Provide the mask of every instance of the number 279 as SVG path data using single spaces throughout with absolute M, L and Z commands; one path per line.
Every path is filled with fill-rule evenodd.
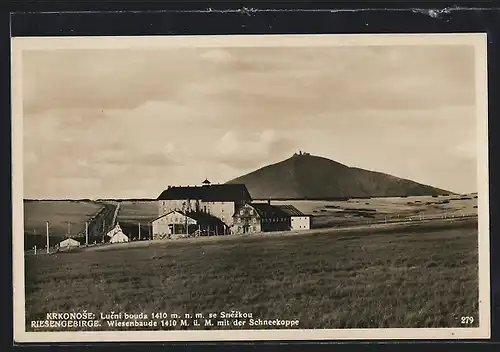
M 461 324 L 472 324 L 474 322 L 474 318 L 470 316 L 462 316 L 461 319 Z

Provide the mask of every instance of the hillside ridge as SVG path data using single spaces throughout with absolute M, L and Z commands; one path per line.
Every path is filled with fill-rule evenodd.
M 282 161 L 261 167 L 251 172 L 228 181 L 227 184 L 241 183 L 246 185 L 253 199 L 318 199 L 341 198 L 386 197 L 403 196 L 417 196 L 454 194 L 456 193 L 407 179 L 398 177 L 382 172 L 368 170 L 357 167 L 351 167 L 331 159 L 306 153 L 307 154 L 296 154 Z

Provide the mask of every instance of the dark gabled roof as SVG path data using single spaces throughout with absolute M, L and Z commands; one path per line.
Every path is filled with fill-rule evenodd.
M 186 215 L 183 211 L 177 210 L 173 210 L 169 211 L 169 212 L 162 215 L 152 220 L 151 219 L 151 223 L 155 222 L 155 221 L 168 215 L 172 213 L 178 213 L 184 216 L 186 216 Z
M 280 208 L 282 211 L 286 213 L 290 216 L 308 216 L 300 211 L 295 207 L 292 205 L 276 205 L 276 207 Z
M 197 221 L 198 224 L 207 225 L 224 225 L 224 223 L 218 218 L 210 214 L 202 212 L 187 212 L 186 215 L 187 216 Z
M 275 218 L 288 217 L 288 214 L 283 211 L 278 207 L 271 205 L 267 203 L 250 203 L 249 206 L 253 207 L 257 212 L 261 218 Z
M 204 201 L 224 201 L 247 200 L 251 200 L 249 192 L 244 184 L 218 184 L 214 185 L 198 186 L 193 186 L 171 187 L 161 193 L 157 200 L 175 200 L 192 199 L 190 200 L 198 199 Z
M 210 214 L 202 212 L 193 212 L 195 211 L 186 212 L 178 210 L 173 210 L 169 212 L 160 216 L 152 221 L 153 222 L 168 215 L 173 213 L 177 213 L 196 221 L 198 224 L 207 225 L 224 225 L 224 223 L 218 218 Z

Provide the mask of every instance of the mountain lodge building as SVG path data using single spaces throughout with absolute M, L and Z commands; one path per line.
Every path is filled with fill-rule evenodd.
M 158 217 L 173 211 L 177 211 L 195 213 L 203 213 L 211 215 L 219 219 L 228 226 L 232 226 L 234 212 L 240 207 L 248 203 L 252 200 L 247 188 L 244 184 L 211 184 L 209 180 L 204 180 L 200 186 L 189 186 L 169 187 L 161 193 L 158 199 Z

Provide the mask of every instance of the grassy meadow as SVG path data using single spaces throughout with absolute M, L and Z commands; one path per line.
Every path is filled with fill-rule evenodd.
M 141 238 L 149 237 L 150 233 L 150 222 L 158 217 L 158 205 L 157 201 L 143 200 L 127 200 L 125 201 L 120 201 L 120 208 L 118 213 L 117 220 L 119 222 L 120 226 L 126 235 L 132 238 L 138 238 L 139 232 L 139 222 L 141 227 Z
M 458 217 L 464 215 L 477 215 L 477 195 L 472 193 L 467 195 L 455 195 L 434 197 L 430 196 L 406 197 L 395 197 L 352 199 L 345 201 L 321 201 L 311 200 L 273 201 L 272 204 L 291 204 L 304 213 L 312 216 L 312 228 L 328 227 L 345 224 L 373 222 L 380 221 L 395 221 L 410 218 L 417 219 L 421 217 L 436 218 L 442 216 L 453 216 Z
M 124 222 L 141 223 L 141 225 L 146 225 L 152 220 L 158 217 L 158 201 L 142 200 L 132 201 L 120 201 L 120 210 L 118 214 L 118 219 L 117 219 L 120 223 Z
M 28 201 L 24 200 L 24 222 L 25 234 L 46 236 L 46 221 L 49 221 L 49 235 L 52 237 L 65 237 L 69 230 L 68 223 L 70 223 L 71 234 L 75 235 L 85 230 L 85 222 L 97 214 L 103 208 L 102 204 L 93 201 L 47 200 L 40 200 Z
M 368 229 L 334 229 L 295 235 L 291 234 L 212 237 L 163 242 L 149 242 L 112 245 L 44 256 L 26 256 L 26 316 L 28 330 L 30 320 L 43 319 L 47 312 L 66 312 L 87 310 L 96 314 L 110 312 L 144 313 L 161 312 L 184 314 L 218 312 L 235 310 L 252 313 L 254 318 L 300 320 L 299 328 L 379 328 L 460 327 L 460 316 L 473 316 L 478 322 L 478 282 L 477 219 L 457 219 L 375 227 Z

